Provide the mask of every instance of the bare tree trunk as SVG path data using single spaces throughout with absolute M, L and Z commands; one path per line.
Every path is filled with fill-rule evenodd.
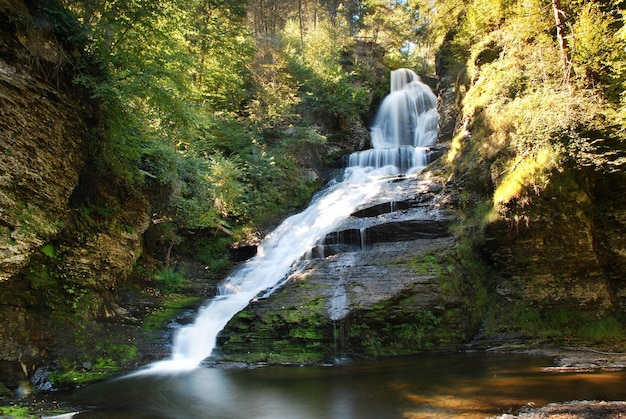
M 172 250 L 174 245 L 175 245 L 175 238 L 173 237 L 171 241 L 167 251 L 166 256 L 165 264 L 166 268 L 169 268 L 170 267 L 171 255 Z
M 569 83 L 571 68 L 571 61 L 569 57 L 569 47 L 565 35 L 565 29 L 564 22 L 565 14 L 563 10 L 561 9 L 560 0 L 552 0 L 552 6 L 555 20 L 557 39 L 558 40 L 561 52 L 564 77 L 563 79 L 565 83 Z
M 301 54 L 303 58 L 304 56 L 304 49 L 305 47 L 303 35 L 303 21 L 302 4 L 302 0 L 298 0 L 298 6 L 299 26 L 300 35 L 301 49 Z

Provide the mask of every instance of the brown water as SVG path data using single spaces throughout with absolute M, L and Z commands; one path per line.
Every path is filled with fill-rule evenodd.
M 268 367 L 252 369 L 229 369 L 201 368 L 187 373 L 161 376 L 149 375 L 114 380 L 90 386 L 71 395 L 70 403 L 88 407 L 75 418 L 273 418 L 331 419 L 374 418 L 483 418 L 516 411 L 529 404 L 539 407 L 552 402 L 575 400 L 626 400 L 626 372 L 564 373 L 543 372 L 542 367 L 553 366 L 551 358 L 505 354 L 455 354 L 405 358 L 387 361 L 353 363 L 330 367 Z

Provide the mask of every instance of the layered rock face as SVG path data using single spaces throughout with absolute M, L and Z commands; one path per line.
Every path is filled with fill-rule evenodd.
M 118 314 L 110 293 L 125 277 L 141 253 L 141 238 L 149 223 L 149 201 L 141 196 L 124 195 L 106 180 L 85 169 L 90 131 L 94 124 L 95 111 L 85 92 L 72 83 L 73 76 L 70 53 L 57 42 L 51 23 L 33 13 L 20 1 L 0 2 L 0 299 L 0 381 L 12 385 L 28 377 L 40 364 L 66 357 L 71 358 L 88 349 L 97 348 L 95 319 Z M 91 223 L 102 221 L 99 225 L 84 225 L 89 219 Z M 98 197 L 87 203 L 85 197 Z
M 427 350 L 456 350 L 474 334 L 479 320 L 468 313 L 465 298 L 460 295 L 460 278 L 454 267 L 455 240 L 449 233 L 450 225 L 458 221 L 440 180 L 411 177 L 391 178 L 382 192 L 347 219 L 337 231 L 328 235 L 317 250 L 317 258 L 310 261 L 303 270 L 291 276 L 286 284 L 268 298 L 255 301 L 232 319 L 219 336 L 220 356 L 224 360 L 254 362 L 321 362 L 343 357 L 357 358 L 416 353 Z
M 533 197 L 530 205 L 512 207 L 505 217 L 487 226 L 485 249 L 488 257 L 502 278 L 495 292 L 509 300 L 523 301 L 542 311 L 565 309 L 583 312 L 598 316 L 624 310 L 625 266 L 623 237 L 626 232 L 626 223 L 623 215 L 626 205 L 619 175 L 609 175 L 600 178 L 573 170 L 567 173 L 555 174 L 548 188 L 538 196 Z
M 30 255 L 58 233 L 67 215 L 67 208 L 70 197 L 79 180 L 79 176 L 84 164 L 84 138 L 87 134 L 86 120 L 90 113 L 79 96 L 62 88 L 65 81 L 64 66 L 68 65 L 67 53 L 56 43 L 52 34 L 35 27 L 33 23 L 18 24 L 30 13 L 20 1 L 17 6 L 0 10 L 3 23 L 0 45 L 0 170 L 0 261 L 2 267 L 0 282 L 8 280 L 21 270 L 28 262 Z M 33 73 L 33 68 L 37 69 L 39 74 Z

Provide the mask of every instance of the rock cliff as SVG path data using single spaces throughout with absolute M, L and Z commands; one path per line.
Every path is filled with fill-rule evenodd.
M 437 56 L 437 70 L 440 80 L 442 133 L 454 133 L 454 141 L 445 141 L 453 150 L 446 162 L 450 183 L 457 190 L 464 219 L 463 232 L 474 236 L 474 248 L 491 275 L 483 282 L 490 296 L 481 338 L 487 338 L 485 345 L 507 343 L 530 342 L 559 345 L 572 343 L 604 346 L 623 351 L 624 311 L 624 241 L 625 225 L 624 221 L 626 177 L 622 171 L 607 171 L 577 164 L 571 159 L 551 171 L 544 185 L 525 184 L 520 197 L 503 206 L 494 205 L 494 191 L 498 185 L 498 160 L 508 158 L 506 148 L 488 146 L 490 139 L 504 134 L 492 132 L 480 110 L 470 115 L 463 115 L 462 106 L 467 95 L 479 82 L 468 79 L 466 67 L 452 43 L 445 41 Z M 495 61 L 499 53 L 488 46 L 477 56 L 473 65 L 479 67 L 488 58 Z
M 12 385 L 30 375 L 42 364 L 64 358 L 70 359 L 103 345 L 103 327 L 94 321 L 119 314 L 112 292 L 124 279 L 141 253 L 141 238 L 149 223 L 149 204 L 146 198 L 129 194 L 92 169 L 88 149 L 96 140 L 91 130 L 97 125 L 97 105 L 89 99 L 89 94 L 72 82 L 75 72 L 71 50 L 59 42 L 53 31 L 53 24 L 35 9 L 31 10 L 21 1 L 0 2 L 0 337 L 0 376 L 3 382 Z M 96 227 L 94 219 L 102 221 Z
M 51 33 L 38 27 L 23 2 L 15 2 L 20 8 L 2 4 L 2 39 L 0 43 L 0 134 L 2 138 L 0 145 L 0 223 L 2 230 L 0 245 L 1 281 L 7 281 L 23 269 L 34 252 L 57 235 L 62 227 L 62 220 L 67 217 L 68 202 L 77 184 L 85 162 L 85 138 L 88 134 L 87 120 L 92 112 L 79 93 L 68 91 L 66 67 L 69 63 L 66 51 L 54 39 Z M 28 16 L 32 21 L 23 21 Z
M 626 229 L 623 214 L 626 202 L 624 198 L 624 180 L 622 174 L 599 176 L 574 167 L 564 173 L 554 175 L 549 186 L 538 196 L 533 197 L 532 203 L 524 206 L 513 206 L 486 227 L 483 249 L 488 262 L 492 263 L 500 278 L 495 288 L 501 310 L 514 309 L 519 317 L 516 321 L 501 313 L 512 324 L 518 324 L 525 312 L 538 322 L 542 319 L 551 323 L 550 329 L 557 328 L 559 323 L 577 336 L 576 329 L 603 319 L 621 318 L 624 312 L 625 280 L 623 239 Z M 596 343 L 604 342 L 601 337 Z M 610 340 L 603 343 L 611 344 Z

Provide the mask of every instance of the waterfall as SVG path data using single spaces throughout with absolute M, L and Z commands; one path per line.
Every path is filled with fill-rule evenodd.
M 427 163 L 428 148 L 435 144 L 437 137 L 437 124 L 436 97 L 430 88 L 420 80 L 419 76 L 409 69 L 400 69 L 391 72 L 391 83 L 390 94 L 384 98 L 374 122 L 371 132 L 372 149 L 350 154 L 348 161 L 348 166 L 373 167 L 377 168 L 389 165 L 397 167 L 401 173 L 413 173 L 422 169 Z
M 257 255 L 239 267 L 220 285 L 218 295 L 200 309 L 194 323 L 178 330 L 174 340 L 171 358 L 151 365 L 144 372 L 175 372 L 197 368 L 205 358 L 209 357 L 214 349 L 217 335 L 231 318 L 256 298 L 268 295 L 285 281 L 299 266 L 299 261 L 313 249 L 321 238 L 332 232 L 363 203 L 376 194 L 389 175 L 417 170 L 425 166 L 425 147 L 433 145 L 436 139 L 437 129 L 435 97 L 428 87 L 410 70 L 392 71 L 391 94 L 384 100 L 372 130 L 372 143 L 376 149 L 353 154 L 341 181 L 334 181 L 317 195 L 305 210 L 288 218 L 261 242 Z

